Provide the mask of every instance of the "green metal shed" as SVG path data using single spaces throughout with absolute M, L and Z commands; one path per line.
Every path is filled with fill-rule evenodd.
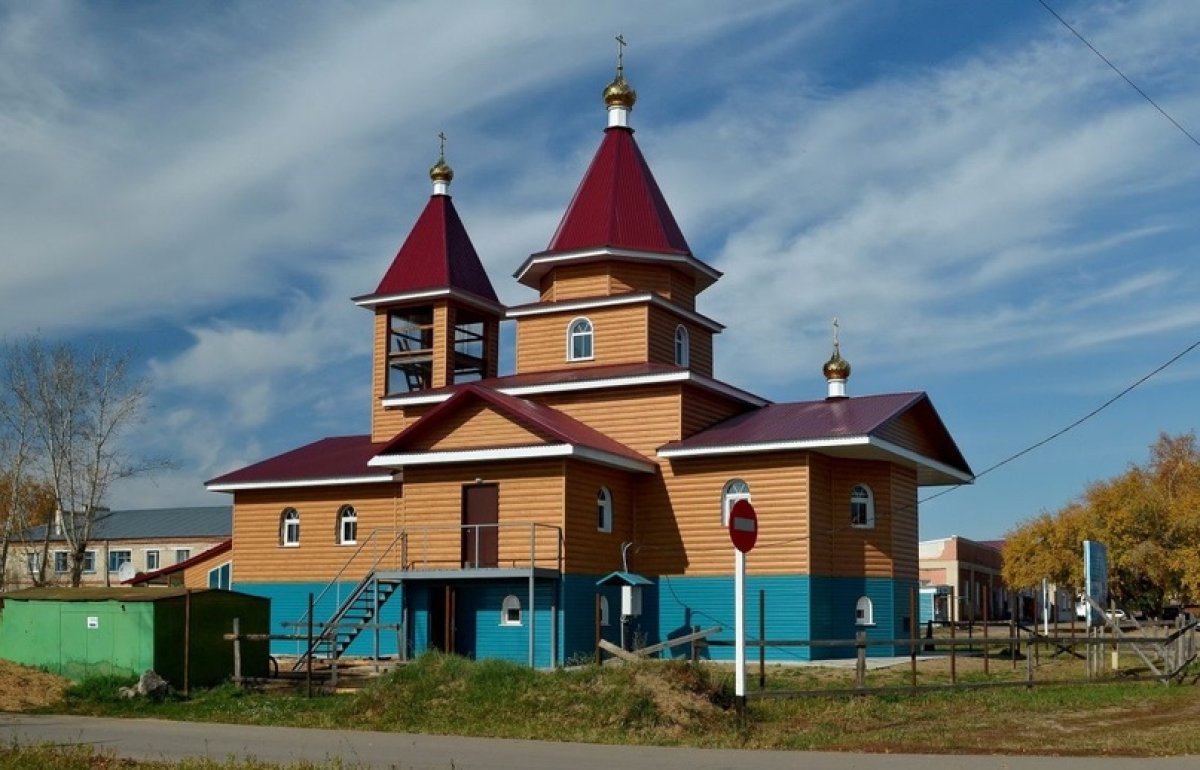
M 232 630 L 233 618 L 240 618 L 240 633 L 269 633 L 270 599 L 217 589 L 98 587 L 34 588 L 3 595 L 0 613 L 0 658 L 43 669 L 77 680 L 93 674 L 139 674 L 151 668 L 179 689 L 184 687 L 185 658 L 189 674 L 189 686 L 215 686 L 233 675 L 233 644 L 222 637 Z M 241 642 L 242 673 L 244 677 L 266 677 L 269 663 L 267 642 Z

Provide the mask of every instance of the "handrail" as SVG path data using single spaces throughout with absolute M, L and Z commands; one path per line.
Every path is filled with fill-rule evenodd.
M 367 570 L 366 574 L 370 574 L 384 557 L 385 558 L 398 541 L 406 535 L 406 530 L 395 530 L 390 528 L 374 529 L 369 536 L 355 550 L 335 575 L 313 599 L 311 606 L 314 610 L 318 606 L 320 601 L 329 590 L 338 583 L 342 576 L 362 552 L 375 538 L 380 532 L 395 532 L 396 535 L 386 549 L 375 560 Z M 306 609 L 298 622 L 303 623 L 307 622 L 310 610 Z

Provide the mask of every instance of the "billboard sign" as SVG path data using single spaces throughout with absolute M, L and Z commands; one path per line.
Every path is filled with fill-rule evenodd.
M 1096 610 L 1095 605 L 1106 607 L 1109 599 L 1107 547 L 1102 543 L 1085 539 L 1083 543 L 1085 594 L 1094 604 L 1090 603 L 1087 614 L 1089 626 L 1098 626 L 1104 624 L 1105 619 L 1102 613 Z

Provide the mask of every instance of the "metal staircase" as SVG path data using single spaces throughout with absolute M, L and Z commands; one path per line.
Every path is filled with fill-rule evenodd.
M 376 572 L 372 571 L 359 582 L 330 618 L 323 625 L 321 632 L 314 636 L 312 643 L 293 665 L 293 671 L 303 668 L 310 656 L 321 656 L 334 659 L 340 658 L 360 634 L 375 621 L 380 609 L 399 587 L 399 582 L 379 579 Z

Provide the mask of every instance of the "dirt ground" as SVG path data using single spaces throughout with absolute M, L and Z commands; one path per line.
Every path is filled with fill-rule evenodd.
M 72 683 L 63 677 L 43 672 L 0 659 L 0 711 L 23 711 L 53 704 L 60 700 L 65 689 Z

